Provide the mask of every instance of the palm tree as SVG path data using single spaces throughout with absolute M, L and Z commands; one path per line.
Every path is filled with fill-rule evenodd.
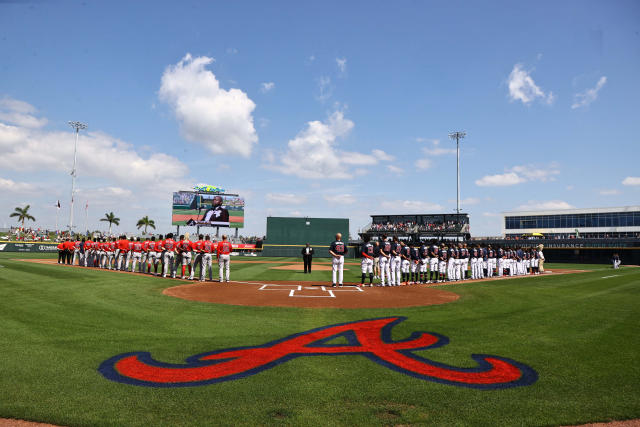
M 18 221 L 22 223 L 22 227 L 24 230 L 24 224 L 25 220 L 31 220 L 35 222 L 35 218 L 27 212 L 29 211 L 30 205 L 26 205 L 24 208 L 16 207 L 14 212 L 10 214 L 10 217 L 18 217 Z
M 154 220 L 149 219 L 147 215 L 139 220 L 137 224 L 137 228 L 139 229 L 144 226 L 144 229 L 143 234 L 146 234 L 147 230 L 147 227 L 150 227 L 154 229 L 156 228 L 155 225 Z
M 111 234 L 112 224 L 119 225 L 120 218 L 116 218 L 113 212 L 109 212 L 111 213 L 105 213 L 105 218 L 101 218 L 100 221 L 104 221 L 109 222 L 109 229 L 108 233 L 110 237 Z

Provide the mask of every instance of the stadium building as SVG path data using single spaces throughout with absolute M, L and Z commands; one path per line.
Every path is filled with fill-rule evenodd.
M 640 237 L 640 206 L 629 206 L 625 207 L 551 210 L 543 211 L 503 212 L 503 236 L 508 239 L 534 237 L 543 237 L 549 239 L 567 239 L 576 238 L 597 239 L 636 238 Z
M 429 214 L 407 215 L 371 215 L 371 222 L 359 231 L 359 235 L 363 238 L 367 236 L 373 240 L 378 240 L 383 235 L 390 236 L 397 236 L 402 240 L 422 241 L 435 239 L 438 240 L 464 240 L 470 238 L 470 227 L 468 214 L 464 213 L 458 214 Z

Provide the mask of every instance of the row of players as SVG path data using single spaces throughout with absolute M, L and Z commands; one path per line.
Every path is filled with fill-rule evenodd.
M 206 272 L 212 281 L 212 258 L 215 253 L 219 266 L 219 281 L 223 283 L 226 272 L 226 282 L 229 282 L 230 272 L 230 254 L 232 250 L 232 246 L 226 235 L 222 235 L 222 240 L 218 242 L 211 241 L 210 236 L 199 235 L 199 241 L 193 242 L 186 240 L 182 234 L 177 242 L 173 238 L 173 234 L 169 232 L 164 240 L 162 234 L 156 240 L 155 236 L 143 241 L 140 238 L 129 240 L 124 235 L 119 238 L 101 239 L 94 241 L 84 239 L 73 241 L 69 239 L 58 245 L 59 254 L 58 263 L 64 263 L 83 266 L 151 274 L 165 277 L 169 274 L 172 278 L 176 278 L 177 268 L 182 264 L 182 279 L 186 279 L 186 269 L 189 273 L 188 279 L 193 280 L 197 266 L 200 270 L 199 281 L 205 281 Z M 157 273 L 159 264 L 160 268 L 161 273 Z
M 362 263 L 361 286 L 364 286 L 367 272 L 369 276 L 369 285 L 373 287 L 373 278 L 379 278 L 382 286 L 398 286 L 402 284 L 438 283 L 447 281 L 472 280 L 485 278 L 534 274 L 540 274 L 544 258 L 542 251 L 535 248 L 494 248 L 487 246 L 475 245 L 469 248 L 466 243 L 451 243 L 448 247 L 442 242 L 439 246 L 434 240 L 428 245 L 416 242 L 408 244 L 399 241 L 397 237 L 390 240 L 383 236 L 382 241 L 371 243 L 367 237 L 361 247 Z

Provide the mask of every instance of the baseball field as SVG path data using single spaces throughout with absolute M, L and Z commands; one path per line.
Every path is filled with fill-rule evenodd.
M 615 271 L 604 265 L 546 265 L 547 270 L 587 270 L 581 272 L 427 287 L 344 289 L 329 293 L 330 273 L 318 259 L 313 274 L 303 274 L 296 259 L 255 257 L 241 263 L 232 261 L 232 283 L 191 285 L 184 281 L 58 265 L 50 262 L 29 262 L 28 258 L 44 258 L 43 254 L 4 254 L 0 257 L 0 418 L 21 419 L 64 426 L 235 425 L 569 425 L 640 418 L 640 268 L 624 267 Z M 184 298 L 181 285 L 207 287 L 208 301 Z M 352 301 L 341 308 L 306 303 L 315 300 Z M 346 282 L 359 281 L 359 266 L 347 265 Z M 251 302 L 216 297 L 253 294 Z M 286 303 L 269 305 L 274 294 Z M 384 301 L 362 309 L 371 299 Z

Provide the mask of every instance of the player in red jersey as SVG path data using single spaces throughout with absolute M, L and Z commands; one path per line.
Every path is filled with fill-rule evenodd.
M 158 239 L 155 246 L 155 252 L 156 256 L 154 261 L 154 275 L 158 276 L 158 264 L 161 264 L 160 273 L 161 275 L 164 268 L 164 240 L 162 235 L 159 235 Z
M 81 265 L 82 263 L 81 249 L 82 245 L 82 241 L 76 238 L 74 242 L 73 254 L 72 265 L 76 265 L 76 260 L 78 260 L 78 264 L 77 265 Z
M 173 239 L 173 234 L 169 233 L 163 243 L 164 251 L 163 259 L 164 263 L 163 268 L 163 276 L 161 277 L 166 277 L 169 270 L 172 278 L 175 278 L 176 272 L 175 266 L 174 264 L 176 247 L 176 243 Z
M 132 263 L 130 271 L 135 272 L 137 266 L 142 260 L 142 242 L 139 236 L 135 241 L 130 242 L 131 246 L 131 253 Z
M 90 267 L 92 266 L 91 261 L 92 263 L 92 254 L 93 242 L 90 237 L 86 239 L 84 246 L 84 260 L 83 265 L 86 267 Z
M 146 273 L 145 269 L 146 269 L 148 257 L 149 257 L 150 240 L 147 237 L 142 243 L 142 257 L 139 270 L 140 273 Z
M 64 242 L 60 242 L 57 246 L 58 250 L 58 263 L 60 264 L 64 264 L 65 257 L 64 246 Z
M 182 238 L 178 244 L 178 248 L 181 256 L 182 272 L 182 276 L 181 277 L 184 281 L 185 277 L 185 272 L 187 265 L 189 268 L 189 274 L 192 279 L 192 271 L 193 271 L 191 262 L 192 260 L 192 254 L 191 252 L 192 248 L 192 244 L 190 240 L 184 238 L 184 236 L 180 236 Z
M 198 265 L 200 269 L 200 276 L 202 276 L 202 268 L 203 254 L 202 249 L 203 243 L 203 235 L 199 235 L 199 239 L 195 242 L 192 242 L 192 247 L 194 254 L 194 258 L 191 267 L 190 275 L 189 279 L 193 281 L 194 277 L 196 268 Z
M 126 263 L 127 255 L 129 248 L 129 242 L 123 234 L 117 242 L 119 252 L 118 253 L 117 266 L 117 270 L 124 271 L 126 267 Z
M 205 277 L 208 272 L 210 282 L 212 279 L 212 253 L 215 252 L 215 246 L 214 242 L 210 241 L 210 236 L 206 235 L 204 241 L 202 245 L 202 267 L 200 273 L 200 281 L 205 281 Z
M 227 235 L 222 235 L 222 241 L 218 242 L 216 249 L 217 254 L 217 258 L 219 266 L 219 281 L 222 282 L 224 281 L 224 273 L 226 270 L 226 282 L 229 282 L 230 278 L 230 254 L 232 250 L 232 245 L 227 239 Z

